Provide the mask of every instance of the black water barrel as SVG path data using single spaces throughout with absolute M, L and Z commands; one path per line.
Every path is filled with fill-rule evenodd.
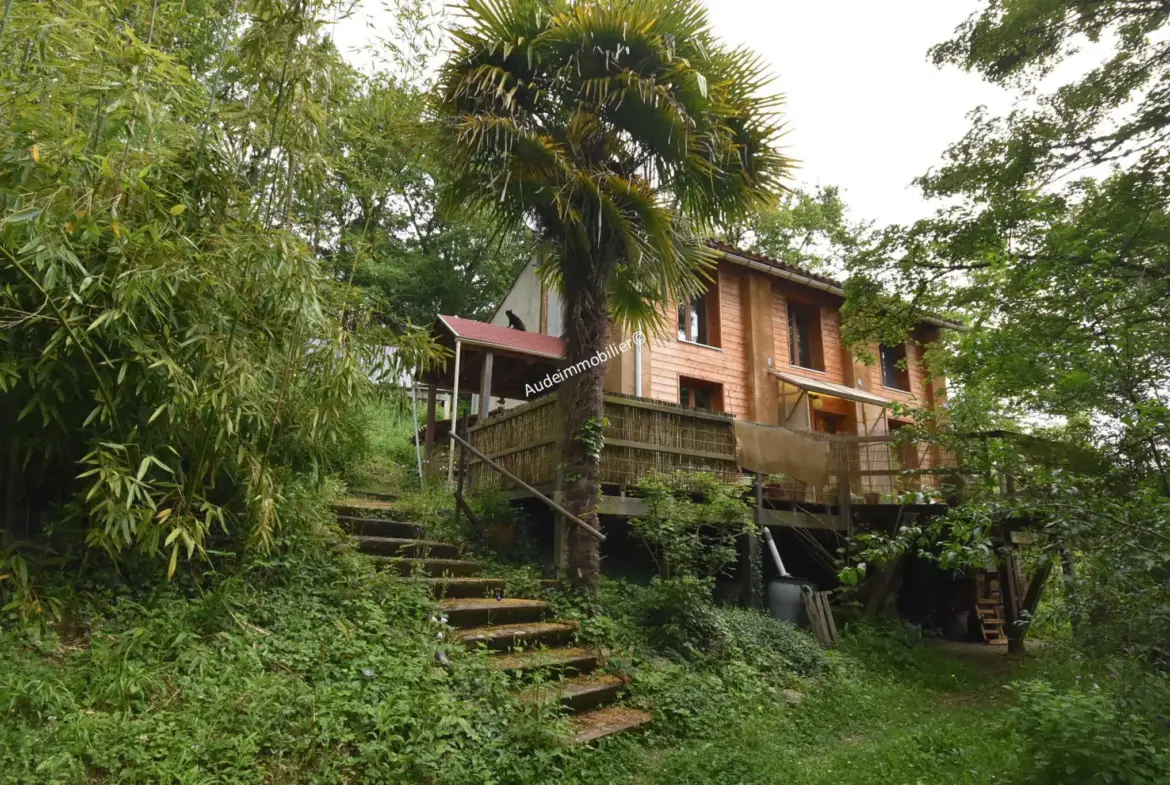
M 802 579 L 789 577 L 770 581 L 768 585 L 768 608 L 772 618 L 799 626 L 804 627 L 808 626 L 808 619 L 802 595 L 802 588 L 808 586 L 811 590 L 815 590 L 810 582 Z

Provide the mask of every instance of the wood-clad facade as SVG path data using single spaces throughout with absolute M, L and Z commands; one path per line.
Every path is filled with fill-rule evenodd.
M 667 333 L 649 336 L 639 358 L 632 352 L 607 366 L 605 391 L 640 396 L 678 405 L 694 405 L 692 387 L 705 391 L 699 400 L 719 404 L 703 406 L 754 422 L 851 435 L 883 435 L 898 425 L 887 408 L 871 399 L 923 408 L 938 407 L 946 393 L 942 378 L 929 378 L 923 359 L 929 346 L 940 339 L 940 325 L 921 323 L 902 347 L 887 347 L 896 357 L 903 353 L 906 361 L 883 365 L 882 347 L 869 347 L 876 362 L 867 364 L 854 357 L 842 342 L 840 309 L 844 301 L 839 285 L 824 284 L 819 288 L 746 267 L 727 255 L 719 261 L 705 303 L 709 343 L 695 342 L 681 326 L 676 332 L 676 314 L 663 314 L 670 327 Z M 837 392 L 810 392 L 799 387 L 800 380 L 838 386 Z M 795 384 L 778 378 L 777 372 L 799 383 Z M 615 342 L 628 337 L 615 334 Z

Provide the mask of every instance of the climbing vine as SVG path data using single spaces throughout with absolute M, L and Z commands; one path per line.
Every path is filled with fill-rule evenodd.
M 585 445 L 587 453 L 592 461 L 599 462 L 604 445 L 604 439 L 605 429 L 610 425 L 607 418 L 588 417 L 583 423 L 576 438 Z

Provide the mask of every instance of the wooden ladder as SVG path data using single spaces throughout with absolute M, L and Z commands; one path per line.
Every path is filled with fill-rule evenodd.
M 976 603 L 976 609 L 985 643 L 992 645 L 1007 645 L 1008 641 L 1006 633 L 1001 594 L 998 577 L 985 574 L 979 576 L 978 582 L 978 595 Z

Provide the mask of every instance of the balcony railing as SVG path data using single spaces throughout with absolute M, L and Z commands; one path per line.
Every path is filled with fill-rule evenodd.
M 830 444 L 830 483 L 818 488 L 782 476 L 765 478 L 765 493 L 770 500 L 831 506 L 842 504 L 896 504 L 940 502 L 952 497 L 984 472 L 964 467 L 955 452 L 937 441 L 912 441 L 892 435 L 856 436 L 801 432 L 805 438 Z M 732 416 L 624 395 L 604 395 L 605 440 L 601 458 L 601 484 L 629 489 L 650 473 L 681 475 L 712 473 L 727 482 L 749 481 L 738 465 Z M 543 492 L 556 490 L 563 452 L 562 416 L 557 392 L 536 400 L 495 414 L 468 429 L 468 440 L 480 451 L 517 478 Z M 467 467 L 467 480 L 475 491 L 519 489 L 516 483 L 489 468 L 480 459 L 470 458 Z

